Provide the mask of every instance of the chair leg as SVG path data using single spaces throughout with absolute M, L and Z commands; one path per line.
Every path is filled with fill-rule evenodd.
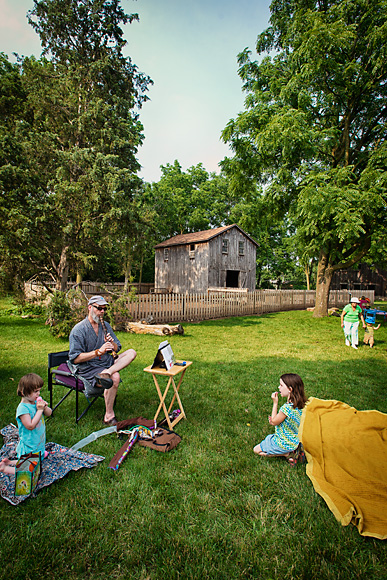
M 76 423 L 78 423 L 82 417 L 86 414 L 91 407 L 99 397 L 99 395 L 96 395 L 89 403 L 85 410 L 82 412 L 80 416 L 77 415 L 76 419 Z
M 78 416 L 79 400 L 79 392 L 77 388 L 76 391 L 76 414 L 75 412 L 76 423 L 78 423 Z
M 52 412 L 54 412 L 64 400 L 71 394 L 72 390 L 73 389 L 69 389 L 67 392 L 53 408 L 52 403 L 52 396 L 50 396 L 50 407 L 52 408 Z

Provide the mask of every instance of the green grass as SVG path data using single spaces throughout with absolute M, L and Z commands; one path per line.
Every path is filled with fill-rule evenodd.
M 297 311 L 184 325 L 185 335 L 170 337 L 176 357 L 194 361 L 186 374 L 181 393 L 188 420 L 181 421 L 175 430 L 184 438 L 174 451 L 164 454 L 136 446 L 117 472 L 107 469 L 108 462 L 123 443 L 110 434 L 93 442 L 83 450 L 107 457 L 95 469 L 73 472 L 15 508 L 0 500 L 2 578 L 24 579 L 49 578 L 72 580 L 78 578 L 137 580 L 212 579 L 385 579 L 387 566 L 386 542 L 360 536 L 355 526 L 342 527 L 315 492 L 302 464 L 292 470 L 284 460 L 258 458 L 251 448 L 272 430 L 266 419 L 271 409 L 270 395 L 283 372 L 296 372 L 302 376 L 309 396 L 340 399 L 359 409 L 376 409 L 387 413 L 386 387 L 387 322 L 375 334 L 376 348 L 360 347 L 358 351 L 345 347 L 339 318 L 315 320 L 309 312 Z M 0 427 L 15 421 L 17 383 L 22 375 L 33 370 L 46 378 L 47 352 L 67 350 L 67 341 L 54 339 L 41 319 L 26 319 L 8 314 L 1 316 Z M 152 418 L 159 402 L 151 376 L 142 369 L 153 361 L 161 337 L 118 333 L 124 348 L 134 347 L 139 355 L 124 373 L 115 412 L 120 419 L 138 416 Z M 74 421 L 74 400 L 70 397 L 47 423 L 47 440 L 69 446 L 102 427 L 103 401 L 98 401 L 78 426 Z M 0 306 L 9 308 L 9 302 L 2 300 Z

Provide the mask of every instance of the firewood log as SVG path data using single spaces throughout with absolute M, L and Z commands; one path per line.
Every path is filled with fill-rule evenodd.
M 131 333 L 140 334 L 152 334 L 161 336 L 179 334 L 184 334 L 184 329 L 180 324 L 176 325 L 160 324 L 153 324 L 151 325 L 140 322 L 128 322 L 126 325 L 126 330 Z

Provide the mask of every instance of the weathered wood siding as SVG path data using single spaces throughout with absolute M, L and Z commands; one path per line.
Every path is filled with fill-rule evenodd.
M 360 263 L 354 268 L 346 270 L 341 270 L 334 272 L 330 288 L 333 290 L 345 289 L 350 290 L 374 290 L 376 296 L 385 296 L 387 289 L 387 270 L 383 270 L 377 267 L 371 267 L 365 263 Z
M 227 271 L 234 271 L 239 273 L 238 287 L 254 290 L 256 282 L 256 246 L 236 228 L 233 228 L 211 240 L 209 250 L 209 264 L 208 287 L 216 287 L 221 288 L 227 286 Z M 228 252 L 224 253 L 222 250 L 224 240 L 228 240 Z M 244 246 L 244 255 L 240 255 L 239 250 L 239 242 L 243 242 Z
M 164 260 L 164 248 L 155 250 L 155 291 L 165 288 L 174 293 L 188 293 L 205 292 L 208 287 L 208 243 L 203 243 L 199 244 L 195 244 L 195 249 L 191 252 L 190 245 L 172 246 L 168 248 L 168 260 Z
M 255 290 L 256 264 L 256 246 L 236 228 L 231 228 L 230 230 L 213 238 L 207 242 L 173 246 L 168 247 L 168 260 L 165 259 L 165 248 L 155 249 L 155 289 L 166 289 L 170 292 L 177 293 L 199 293 L 206 292 L 210 287 L 221 288 L 227 286 L 227 271 L 238 272 L 238 287 Z M 225 238 L 228 242 L 228 250 L 226 254 L 222 250 Z M 240 241 L 244 244 L 244 254 L 240 255 L 239 246 Z

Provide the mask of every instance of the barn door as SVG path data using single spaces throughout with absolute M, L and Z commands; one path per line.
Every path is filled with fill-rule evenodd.
M 238 288 L 239 286 L 239 279 L 240 271 L 232 270 L 227 270 L 226 273 L 226 287 L 231 288 Z

